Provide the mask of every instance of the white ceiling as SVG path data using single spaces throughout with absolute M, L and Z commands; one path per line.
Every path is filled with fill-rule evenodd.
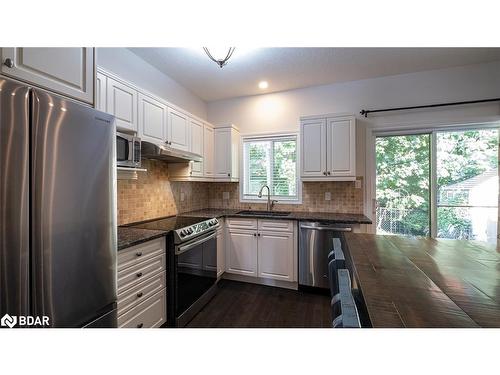
M 349 81 L 428 70 L 500 60 L 500 48 L 262 48 L 247 50 L 237 48 L 233 56 L 222 69 L 209 59 L 201 48 L 130 48 L 131 51 L 185 87 L 204 100 L 208 102 L 227 98 L 260 94 L 310 86 Z M 258 89 L 258 82 L 262 80 L 268 80 L 269 86 L 266 90 Z

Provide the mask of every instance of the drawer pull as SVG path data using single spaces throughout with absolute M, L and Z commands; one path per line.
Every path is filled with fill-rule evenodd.
M 139 292 L 138 294 L 137 292 L 137 297 L 140 298 L 143 296 L 143 292 Z
M 136 255 L 138 257 L 142 256 L 144 254 L 141 252 L 137 252 Z
M 142 328 L 143 327 L 143 323 L 139 323 L 138 325 L 137 323 L 137 328 Z
M 136 275 L 138 278 L 142 276 L 144 274 L 142 272 L 138 272 Z

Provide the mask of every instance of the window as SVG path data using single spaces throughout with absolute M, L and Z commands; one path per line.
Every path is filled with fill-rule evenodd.
M 243 138 L 243 154 L 244 158 L 243 177 L 241 200 L 246 201 L 267 200 L 267 189 L 264 190 L 262 198 L 258 198 L 258 194 L 263 185 L 268 185 L 270 189 L 271 198 L 280 201 L 287 201 L 291 203 L 300 201 L 300 191 L 298 180 L 297 149 L 297 135 L 284 135 L 271 137 L 247 138 Z
M 495 128 L 451 130 L 437 130 L 422 134 L 377 136 L 376 141 L 376 191 L 377 203 L 376 214 L 377 234 L 391 234 L 421 235 L 442 238 L 481 240 L 495 243 L 497 239 L 498 205 L 498 143 L 499 131 Z

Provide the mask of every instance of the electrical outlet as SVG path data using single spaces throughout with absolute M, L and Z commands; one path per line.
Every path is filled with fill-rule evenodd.
M 331 192 L 325 192 L 325 193 L 324 197 L 325 201 L 330 201 L 331 199 Z
M 229 192 L 223 192 L 223 194 L 222 199 L 225 200 L 229 200 Z
M 361 180 L 355 180 L 355 188 L 357 189 L 361 189 Z
M 185 199 L 185 193 L 182 191 L 181 190 L 180 197 L 181 202 L 183 202 Z

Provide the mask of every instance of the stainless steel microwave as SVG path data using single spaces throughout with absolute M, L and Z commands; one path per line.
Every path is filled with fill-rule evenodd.
M 133 136 L 128 134 L 117 132 L 116 135 L 116 148 L 117 166 L 126 167 L 137 168 L 141 166 L 141 141 L 139 137 Z

